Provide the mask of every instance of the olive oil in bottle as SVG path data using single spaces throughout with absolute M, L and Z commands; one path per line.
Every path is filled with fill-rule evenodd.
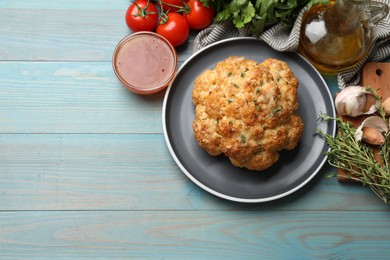
M 304 15 L 301 30 L 299 47 L 298 51 L 316 67 L 320 72 L 331 74 L 347 69 L 353 66 L 363 58 L 371 50 L 373 34 L 371 27 L 374 21 L 368 17 L 369 12 L 365 11 L 371 2 L 363 0 L 337 0 L 334 4 L 326 5 L 318 5 L 313 7 Z M 380 15 L 380 20 L 388 14 L 388 6 L 386 6 Z

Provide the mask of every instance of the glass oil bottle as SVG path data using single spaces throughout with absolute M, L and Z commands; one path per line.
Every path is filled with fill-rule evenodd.
M 333 74 L 352 67 L 358 62 L 371 50 L 373 41 L 373 27 L 389 13 L 389 6 L 383 3 L 365 0 L 336 0 L 327 5 L 317 5 L 311 8 L 303 17 L 298 52 L 311 62 L 321 73 L 329 74 Z

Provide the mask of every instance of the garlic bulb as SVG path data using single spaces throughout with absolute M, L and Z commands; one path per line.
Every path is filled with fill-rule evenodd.
M 336 109 L 339 115 L 345 115 L 354 117 L 366 114 L 366 115 L 375 113 L 380 105 L 380 100 L 378 100 L 372 92 L 368 91 L 366 87 L 358 86 L 350 86 L 345 88 L 336 96 L 335 103 Z
M 366 118 L 356 130 L 355 135 L 355 140 L 359 141 L 363 140 L 368 143 L 371 144 L 376 145 L 380 145 L 384 144 L 385 140 L 383 134 L 381 133 L 386 132 L 390 129 L 386 123 L 381 117 L 377 116 L 371 116 L 367 118 Z

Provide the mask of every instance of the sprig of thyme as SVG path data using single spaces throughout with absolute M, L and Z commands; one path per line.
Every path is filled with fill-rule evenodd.
M 317 129 L 317 133 L 321 135 L 326 141 L 330 148 L 330 150 L 326 153 L 329 164 L 333 166 L 346 171 L 347 177 L 370 187 L 374 193 L 386 203 L 390 203 L 390 167 L 389 163 L 390 155 L 390 132 L 385 134 L 385 143 L 381 146 L 379 148 L 380 161 L 376 160 L 373 148 L 364 142 L 356 141 L 354 135 L 356 130 L 350 122 L 345 122 L 339 117 L 334 118 L 322 113 L 319 116 L 324 120 L 335 120 L 337 124 L 339 133 L 335 136 L 324 133 L 321 129 Z

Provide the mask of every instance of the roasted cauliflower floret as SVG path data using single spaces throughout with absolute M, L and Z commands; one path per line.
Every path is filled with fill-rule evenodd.
M 298 99 L 297 95 L 298 81 L 285 62 L 274 59 L 267 59 L 261 64 L 243 57 L 233 56 L 218 63 L 214 69 L 205 71 L 196 78 L 192 94 L 196 115 L 193 125 L 194 135 L 200 146 L 213 156 L 224 154 L 229 157 L 233 165 L 259 171 L 268 168 L 279 159 L 279 152 L 284 149 L 292 150 L 296 147 L 304 127 L 302 120 L 295 112 L 298 107 Z

